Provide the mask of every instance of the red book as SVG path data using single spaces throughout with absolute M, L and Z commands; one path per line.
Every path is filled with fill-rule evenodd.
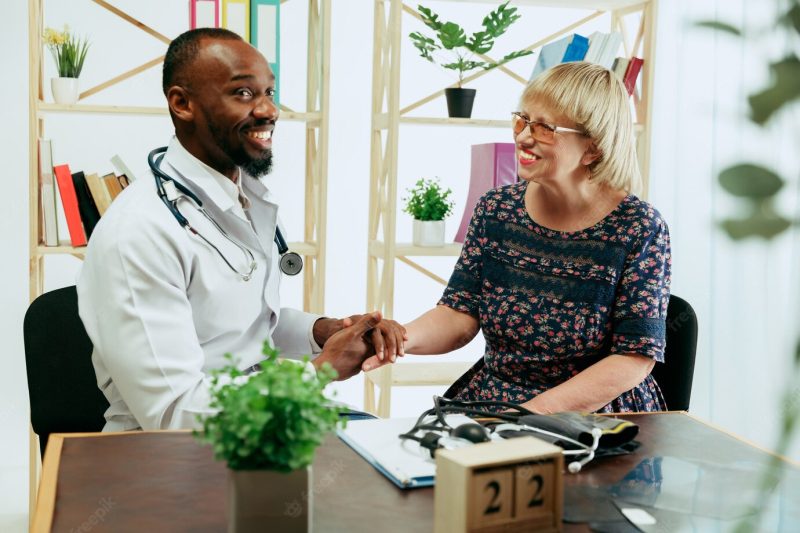
M 59 165 L 54 167 L 54 172 L 57 180 L 59 192 L 60 193 L 69 231 L 71 242 L 73 247 L 86 246 L 87 242 L 83 228 L 78 205 L 78 202 L 71 173 L 68 165 Z
M 628 67 L 623 78 L 623 82 L 629 94 L 632 95 L 634 91 L 637 79 L 643 64 L 643 59 L 635 57 L 631 57 Z

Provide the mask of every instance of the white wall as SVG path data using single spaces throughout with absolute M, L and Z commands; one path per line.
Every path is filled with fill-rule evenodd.
M 754 243 L 734 247 L 712 224 L 730 211 L 733 202 L 720 191 L 713 176 L 727 164 L 746 157 L 779 165 L 787 175 L 798 163 L 791 137 L 778 131 L 768 138 L 744 124 L 741 105 L 747 92 L 767 78 L 757 51 L 688 27 L 691 19 L 716 16 L 735 23 L 763 18 L 763 2 L 674 0 L 660 2 L 653 143 L 651 199 L 670 223 L 674 255 L 674 292 L 690 300 L 699 313 L 701 334 L 692 411 L 770 448 L 777 426 L 778 392 L 788 367 L 797 318 L 797 235 L 770 244 Z M 21 524 L 19 516 L 5 520 L 1 514 L 26 511 L 27 401 L 21 328 L 27 297 L 27 20 L 25 1 L 7 5 L 0 35 L 3 73 L 1 142 L 5 174 L 0 215 L 5 243 L 0 269 L 2 303 L 0 326 L 6 345 L 1 357 L 0 399 L 0 530 L 11 530 Z M 334 0 L 331 59 L 331 118 L 329 162 L 327 313 L 338 316 L 364 311 L 365 291 L 373 11 L 368 0 Z M 54 139 L 55 159 L 86 170 L 106 171 L 108 156 L 119 152 L 136 170 L 144 171 L 146 150 L 165 143 L 171 129 L 164 118 L 67 117 L 48 119 L 46 134 Z M 469 171 L 469 144 L 511 140 L 506 130 L 402 126 L 399 194 L 421 176 L 438 176 L 456 192 L 456 214 L 449 224 L 448 236 L 454 235 L 464 202 Z M 85 0 L 70 3 L 49 0 L 45 23 L 58 26 L 65 22 L 94 41 L 82 81 L 84 88 L 163 53 L 164 46 Z M 303 154 L 302 126 L 283 121 L 276 137 L 276 172 L 270 180 L 284 206 L 282 215 L 293 240 L 301 239 Z M 283 101 L 294 109 L 305 107 L 306 10 L 303 1 L 295 0 L 283 5 Z M 435 303 L 442 288 L 398 264 L 396 318 L 406 321 Z M 170 37 L 184 28 L 184 1 L 120 0 L 114 3 Z M 419 58 L 405 38 L 401 102 L 409 102 L 439 88 L 449 78 Z M 577 18 L 575 10 L 522 11 L 524 17 L 498 45 L 498 55 L 546 34 L 554 24 Z M 500 118 L 516 107 L 520 85 L 495 74 L 480 81 L 475 117 Z M 93 101 L 161 105 L 159 70 L 153 69 Z M 428 405 L 434 388 L 395 391 L 393 415 L 410 416 Z M 73 284 L 80 263 L 62 256 L 47 261 L 47 288 Z M 486 5 L 457 6 L 430 1 L 447 19 L 476 20 L 488 10 Z M 338 386 L 339 398 L 360 405 L 363 396 L 360 377 Z M 420 263 L 447 278 L 454 259 L 422 259 Z M 299 280 L 292 280 L 283 291 L 287 302 L 299 305 Z M 437 100 L 418 110 L 421 115 L 444 115 L 444 101 Z M 398 238 L 410 241 L 410 218 L 398 215 Z M 456 356 L 473 360 L 482 354 L 479 340 Z M 796 197 L 791 190 L 784 193 L 784 207 L 797 211 Z M 525 58 L 514 67 L 524 76 L 532 68 L 533 58 Z M 404 34 L 418 26 L 406 16 Z M 53 63 L 45 56 L 49 76 Z

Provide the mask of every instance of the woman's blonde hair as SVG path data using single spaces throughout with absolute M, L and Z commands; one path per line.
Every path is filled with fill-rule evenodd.
M 635 150 L 631 112 L 628 94 L 624 86 L 614 73 L 600 65 L 584 62 L 570 62 L 557 65 L 544 72 L 527 85 L 522 94 L 520 101 L 521 106 L 534 101 L 540 101 L 552 111 L 573 121 L 592 138 L 602 156 L 590 165 L 591 179 L 606 184 L 614 189 L 637 193 L 641 186 L 641 179 Z

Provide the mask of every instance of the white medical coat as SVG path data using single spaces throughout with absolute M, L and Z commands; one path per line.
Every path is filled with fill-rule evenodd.
M 99 387 L 109 401 L 104 430 L 198 428 L 197 415 L 210 414 L 209 401 L 210 371 L 226 365 L 225 353 L 236 356 L 241 370 L 261 361 L 264 339 L 281 349 L 283 356 L 292 358 L 318 351 L 311 332 L 314 323 L 320 316 L 280 307 L 278 253 L 273 241 L 279 212 L 263 182 L 241 173 L 242 189 L 251 203 L 246 213 L 220 185 L 211 169 L 192 156 L 173 137 L 160 168 L 198 195 L 208 213 L 229 235 L 251 250 L 258 265 L 249 282 L 231 270 L 212 247 L 182 228 L 157 195 L 154 181 L 149 174 L 136 180 L 118 196 L 97 225 L 91 237 L 77 285 L 80 315 L 94 348 L 92 358 Z M 190 199 L 183 197 L 177 205 L 193 227 L 216 246 L 238 271 L 247 273 L 249 260 L 238 247 L 228 241 L 198 210 Z

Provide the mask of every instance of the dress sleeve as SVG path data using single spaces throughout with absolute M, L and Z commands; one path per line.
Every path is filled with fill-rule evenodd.
M 461 252 L 447 286 L 438 304 L 447 306 L 455 310 L 477 317 L 480 305 L 484 248 L 486 244 L 485 229 L 486 203 L 484 196 L 478 202 L 472 216 Z
M 616 294 L 613 313 L 612 340 L 610 354 L 639 354 L 663 363 L 666 331 L 666 316 L 670 293 L 671 261 L 670 240 L 667 225 L 657 213 L 641 226 L 640 238 L 627 257 Z

